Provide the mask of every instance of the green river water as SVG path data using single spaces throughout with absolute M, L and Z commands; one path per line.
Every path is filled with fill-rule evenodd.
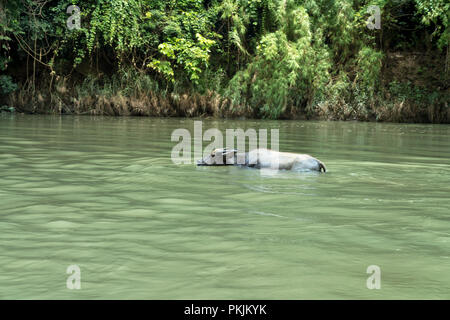
M 326 174 L 307 172 L 270 171 L 235 167 L 197 167 L 193 164 L 176 165 L 171 160 L 171 150 L 177 143 L 171 141 L 171 133 L 178 128 L 185 128 L 193 133 L 194 119 L 174 119 L 53 116 L 35 116 L 0 114 L 0 299 L 374 299 L 450 299 L 450 125 L 432 125 L 298 121 L 204 120 L 202 129 L 216 127 L 224 131 L 228 128 L 279 129 L 280 151 L 307 153 L 323 161 L 329 170 Z M 366 287 L 367 268 L 372 265 L 380 266 L 382 288 L 370 290 Z M 81 290 L 67 288 L 67 268 L 72 264 L 80 267 Z

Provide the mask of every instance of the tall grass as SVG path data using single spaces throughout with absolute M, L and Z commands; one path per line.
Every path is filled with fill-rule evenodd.
M 39 86 L 30 86 L 25 83 L 9 97 L 9 105 L 15 107 L 19 112 L 32 113 L 83 114 L 107 115 L 163 116 L 234 116 L 226 112 L 226 99 L 222 99 L 217 92 L 207 88 L 206 81 L 204 83 L 204 89 L 200 92 L 187 88 L 181 83 L 174 83 L 171 88 L 161 86 L 159 82 L 148 75 L 132 70 L 124 70 L 110 77 L 88 77 L 78 82 L 69 82 L 67 78 L 61 77 L 53 81 L 49 78 L 41 79 Z
M 257 118 L 262 116 L 259 107 L 248 104 L 245 98 L 245 92 L 233 90 L 233 87 L 224 81 L 225 77 L 221 74 L 206 73 L 195 88 L 181 81 L 163 85 L 149 75 L 132 70 L 123 70 L 110 77 L 87 77 L 79 81 L 75 81 L 62 77 L 51 79 L 51 77 L 42 78 L 37 87 L 25 82 L 9 96 L 9 105 L 22 113 L 82 114 L 124 116 L 233 117 L 246 117 Z M 366 87 L 360 84 L 350 82 L 346 74 L 341 73 L 328 84 L 324 95 L 311 106 L 306 112 L 295 105 L 288 105 L 279 118 L 308 118 L 338 120 L 348 120 L 404 122 L 423 122 L 450 123 L 450 109 L 447 104 L 450 99 L 448 91 L 437 92 L 408 82 L 391 81 L 378 92 L 368 94 Z

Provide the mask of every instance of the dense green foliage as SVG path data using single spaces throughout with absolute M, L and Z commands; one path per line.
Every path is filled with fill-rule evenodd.
M 4 2 L 0 8 L 0 95 L 8 101 L 34 104 L 50 99 L 49 105 L 59 104 L 59 108 L 46 111 L 78 112 L 69 105 L 79 103 L 83 94 L 82 89 L 91 86 L 90 95 L 101 92 L 136 99 L 151 95 L 167 98 L 168 105 L 178 104 L 184 93 L 192 97 L 202 95 L 217 104 L 190 114 L 247 115 L 272 118 L 303 116 L 320 116 L 339 119 L 374 119 L 400 121 L 405 113 L 404 120 L 448 122 L 449 16 L 450 4 L 444 0 L 173 0 L 18 0 Z M 370 29 L 365 25 L 371 14 L 367 8 L 375 4 L 381 8 L 381 29 Z M 80 7 L 81 28 L 70 30 L 66 23 L 71 17 L 66 11 L 71 4 Z M 51 96 L 58 90 L 59 97 Z

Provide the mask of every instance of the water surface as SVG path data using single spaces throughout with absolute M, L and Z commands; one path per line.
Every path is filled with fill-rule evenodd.
M 332 122 L 222 120 L 203 120 L 203 130 L 216 127 L 222 130 L 229 128 L 280 129 L 280 150 L 310 154 L 326 162 L 328 173 L 271 172 L 233 167 L 201 167 L 173 164 L 170 157 L 175 142 L 171 142 L 171 132 L 179 127 L 193 131 L 193 120 L 175 119 L 2 115 L 0 119 L 0 298 L 17 299 L 392 299 L 450 299 L 450 125 L 430 125 Z M 81 270 L 81 290 L 69 290 L 66 286 L 68 265 L 78 265 Z M 381 268 L 381 290 L 368 290 L 366 268 L 374 264 Z

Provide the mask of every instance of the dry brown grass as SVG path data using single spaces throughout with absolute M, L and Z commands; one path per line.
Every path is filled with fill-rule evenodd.
M 258 118 L 258 106 L 239 105 L 215 91 L 207 90 L 203 93 L 186 91 L 169 93 L 151 85 L 147 78 L 137 85 L 119 81 L 113 89 L 97 80 L 76 85 L 70 82 L 68 78 L 61 77 L 54 80 L 41 79 L 39 88 L 24 84 L 9 96 L 9 106 L 14 107 L 17 111 L 27 113 L 83 114 L 119 116 L 194 117 L 239 117 Z M 288 107 L 281 117 L 285 119 L 310 119 L 347 120 L 403 122 L 423 122 L 450 123 L 450 110 L 447 102 L 440 100 L 435 103 L 429 103 L 412 99 L 396 96 L 385 89 L 382 93 L 366 103 L 355 103 L 338 94 L 318 104 L 308 112 L 297 107 Z M 395 77 L 407 70 L 416 70 L 413 74 L 418 73 L 417 61 L 423 61 L 423 58 L 408 57 L 400 62 L 394 62 L 402 57 L 395 56 L 390 58 L 391 68 L 383 78 Z M 134 81 L 139 81 L 132 77 Z

